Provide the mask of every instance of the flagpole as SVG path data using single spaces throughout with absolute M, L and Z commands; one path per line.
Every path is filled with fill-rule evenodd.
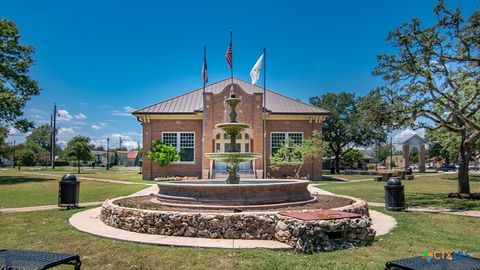
M 201 172 L 201 177 L 203 180 L 203 172 L 205 163 L 204 159 L 205 159 L 204 155 L 205 149 L 204 142 L 205 144 L 205 128 L 206 108 L 206 90 L 205 92 L 206 84 L 206 79 L 205 74 L 207 74 L 206 66 L 206 45 L 204 45 L 204 59 L 202 76 L 203 86 L 202 96 L 203 102 L 203 107 L 202 128 L 202 158 L 201 167 L 202 165 Z
M 266 119 L 267 114 L 266 103 L 266 49 L 264 46 L 263 57 L 263 73 L 264 77 L 263 92 L 263 133 L 263 147 L 264 151 L 263 156 L 263 164 L 264 178 L 267 178 L 267 151 L 266 147 L 267 143 L 266 124 L 267 124 Z
M 231 70 L 231 78 L 232 90 L 233 88 L 233 32 L 234 31 L 230 30 L 230 42 L 232 51 Z

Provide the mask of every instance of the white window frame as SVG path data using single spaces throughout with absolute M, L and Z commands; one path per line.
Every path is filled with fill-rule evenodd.
M 270 159 L 273 155 L 273 140 L 272 135 L 275 134 L 284 134 L 286 139 L 287 138 L 289 137 L 289 134 L 302 134 L 302 141 L 303 141 L 305 137 L 304 136 L 304 132 L 285 132 L 278 131 L 274 132 L 270 132 Z M 287 161 L 284 162 L 287 164 L 289 164 L 289 162 Z M 303 161 L 303 156 L 302 159 Z
M 195 164 L 196 160 L 196 136 L 195 132 L 191 131 L 165 131 L 161 133 L 161 140 L 163 143 L 164 134 L 167 133 L 176 133 L 177 140 L 176 145 L 177 152 L 180 153 L 181 148 L 180 144 L 181 136 L 180 134 L 184 133 L 193 134 L 193 161 L 176 161 L 171 163 L 176 164 Z

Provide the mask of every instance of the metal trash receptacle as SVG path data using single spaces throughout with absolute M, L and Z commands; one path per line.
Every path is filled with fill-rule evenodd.
M 70 174 L 65 174 L 59 183 L 58 206 L 63 207 L 67 207 L 67 209 L 77 207 L 79 202 L 79 197 L 80 181 L 77 181 L 76 175 Z
M 386 182 L 388 183 L 384 186 L 385 192 L 385 209 L 391 211 L 404 211 L 405 209 L 405 202 L 404 187 L 401 183 L 400 179 L 396 178 L 391 178 Z

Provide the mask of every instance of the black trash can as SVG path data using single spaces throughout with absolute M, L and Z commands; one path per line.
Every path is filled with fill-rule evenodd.
M 79 195 L 80 181 L 77 181 L 76 175 L 70 174 L 65 174 L 59 183 L 58 206 L 63 207 L 67 207 L 67 209 L 74 207 L 78 207 Z
M 392 178 L 387 181 L 387 183 L 384 187 L 385 191 L 385 206 L 386 210 L 393 211 L 401 211 L 405 210 L 405 204 L 404 187 L 401 183 L 400 179 L 396 178 Z

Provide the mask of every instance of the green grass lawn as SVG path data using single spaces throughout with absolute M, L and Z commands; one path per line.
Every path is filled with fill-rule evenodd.
M 82 168 L 80 174 L 77 173 L 77 167 L 57 167 L 54 171 L 50 168 L 40 167 L 22 167 L 21 171 L 26 172 L 37 172 L 42 173 L 59 175 L 59 177 L 67 173 L 71 173 L 81 177 L 102 178 L 100 179 L 116 180 L 136 182 L 143 183 L 154 183 L 151 181 L 142 180 L 142 176 L 138 170 L 113 170 L 111 169 L 107 171 L 105 168 L 97 168 L 93 170 L 90 168 Z
M 328 175 L 323 175 L 322 180 L 323 182 L 327 177 L 327 180 L 342 179 L 350 180 L 352 181 L 356 180 L 369 179 L 373 179 L 374 177 L 374 175 L 355 175 L 357 174 L 348 175 L 342 174 L 334 175 L 326 174 Z
M 2 170 L 0 173 L 0 208 L 22 207 L 31 206 L 57 204 L 58 197 L 59 177 L 55 177 L 27 174 L 13 170 Z M 108 183 L 96 181 L 82 180 L 80 186 L 80 202 L 84 202 L 101 201 L 110 198 L 127 195 L 148 187 L 144 185 L 129 185 Z
M 424 175 L 420 177 L 416 177 L 413 181 L 402 180 L 405 187 L 405 192 L 406 202 L 408 206 L 426 206 L 452 208 L 456 208 L 468 210 L 480 210 L 480 201 L 473 201 L 447 198 L 447 193 L 457 192 L 457 178 L 456 174 L 445 174 L 441 175 Z M 384 202 L 384 188 L 385 182 L 379 181 L 373 181 L 356 182 L 336 184 L 326 184 L 318 185 L 319 188 L 338 194 L 348 195 L 366 200 L 370 202 Z M 480 192 L 480 175 L 471 173 L 470 178 L 471 192 Z
M 85 269 L 253 269 L 383 269 L 385 262 L 389 260 L 421 255 L 425 249 L 469 251 L 473 256 L 480 256 L 480 230 L 478 226 L 478 218 L 470 218 L 444 214 L 410 213 L 390 213 L 397 219 L 398 225 L 390 235 L 377 237 L 373 246 L 308 255 L 287 251 L 278 251 L 262 249 L 207 249 L 153 246 L 106 239 L 80 232 L 69 225 L 68 218 L 78 210 L 53 210 L 47 211 L 22 213 L 0 214 L 0 247 L 11 248 L 76 253 L 80 254 Z

